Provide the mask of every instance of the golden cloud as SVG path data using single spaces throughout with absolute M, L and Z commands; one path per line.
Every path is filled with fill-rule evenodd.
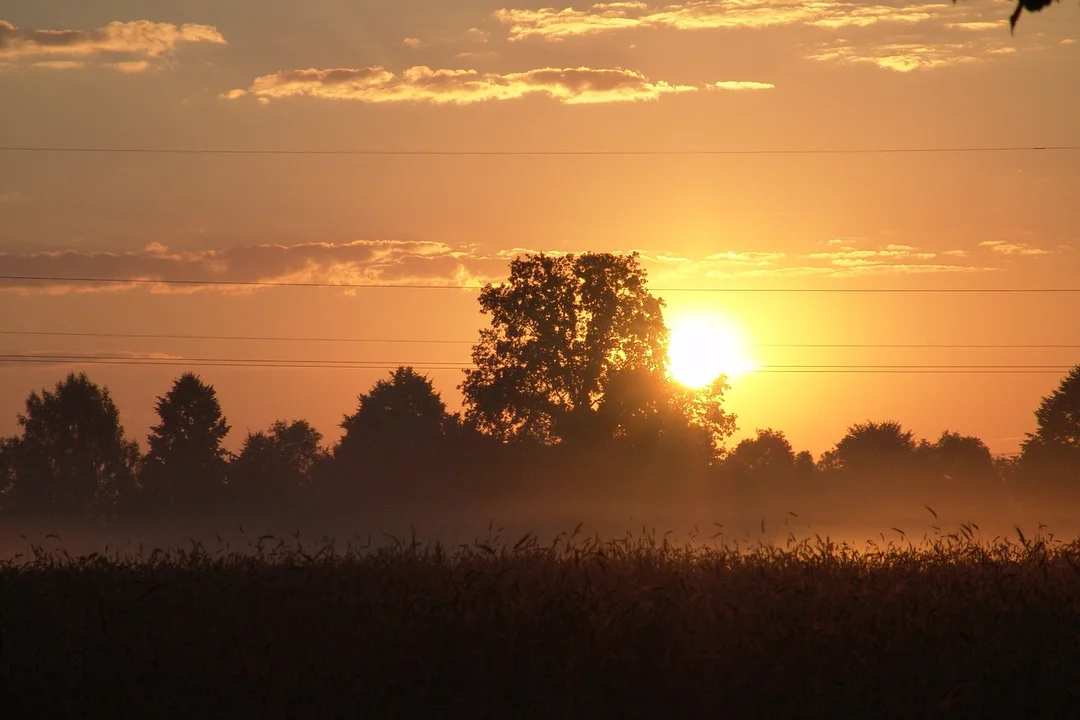
M 978 62 L 991 55 L 1012 50 L 1011 48 L 985 48 L 981 51 L 974 43 L 946 43 L 940 44 L 898 43 L 890 44 L 857 46 L 848 44 L 839 44 L 825 47 L 807 56 L 809 59 L 847 64 L 869 63 L 885 69 L 903 73 L 919 70 L 932 69 L 959 64 Z
M 980 246 L 998 254 L 1014 256 L 1040 256 L 1053 254 L 1053 250 L 1038 248 L 1022 242 L 1015 242 L 1011 243 L 1003 241 L 985 241 L 980 243 Z
M 751 28 L 801 24 L 824 28 L 863 27 L 880 24 L 916 24 L 947 14 L 951 16 L 963 15 L 965 10 L 946 3 L 928 3 L 906 6 L 821 1 L 799 2 L 780 0 L 698 0 L 653 8 L 642 2 L 617 2 L 596 4 L 587 9 L 498 9 L 492 16 L 506 27 L 510 41 L 533 39 L 560 41 L 573 36 L 583 36 L 642 28 L 666 28 L 678 30 Z
M 21 28 L 0 19 L 0 59 L 20 60 L 35 59 L 35 66 L 62 69 L 81 67 L 87 57 L 110 56 L 119 59 L 111 65 L 124 72 L 137 72 L 146 68 L 148 60 L 159 59 L 172 53 L 179 45 L 203 43 L 226 44 L 225 39 L 217 29 L 209 25 L 191 24 L 178 25 L 141 20 L 129 22 L 112 22 L 100 28 L 80 30 L 39 30 Z
M 380 66 L 362 68 L 312 69 L 284 71 L 256 78 L 249 88 L 228 91 L 220 96 L 227 99 L 237 99 L 251 94 L 263 102 L 277 99 L 302 96 L 373 103 L 402 102 L 423 102 L 460 105 L 487 101 L 515 99 L 534 94 L 545 95 L 566 104 L 576 104 L 655 100 L 665 94 L 693 92 L 704 89 L 731 90 L 772 88 L 772 84 L 728 81 L 707 85 L 676 85 L 661 81 L 651 81 L 639 72 L 620 68 L 598 69 L 585 67 L 571 68 L 544 68 L 509 74 L 488 73 L 470 69 L 435 70 L 425 66 L 412 67 L 398 75 Z

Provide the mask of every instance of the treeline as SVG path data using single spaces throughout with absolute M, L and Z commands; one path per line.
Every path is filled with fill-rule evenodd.
M 481 331 L 461 386 L 464 412 L 450 414 L 428 378 L 402 366 L 359 396 L 355 412 L 342 419 L 342 440 L 326 448 L 321 434 L 304 420 L 283 420 L 246 437 L 236 456 L 221 446 L 230 429 L 213 388 L 191 373 L 183 374 L 157 402 L 158 424 L 151 429 L 145 453 L 125 434 L 110 394 L 83 374 L 71 374 L 52 391 L 32 392 L 19 419 L 22 435 L 0 441 L 0 517 L 78 519 L 108 522 L 124 518 L 204 519 L 250 516 L 283 521 L 427 507 L 448 511 L 482 502 L 571 494 L 572 502 L 597 504 L 631 496 L 651 501 L 756 509 L 860 502 L 859 509 L 891 502 L 988 499 L 1007 490 L 1014 496 L 1080 485 L 1080 366 L 1036 410 L 1037 428 L 1016 458 L 996 462 L 980 439 L 946 431 L 935 442 L 917 441 L 912 432 L 891 421 L 856 424 L 821 458 L 795 451 L 780 431 L 765 430 L 729 449 L 737 418 L 724 410 L 725 377 L 697 390 L 675 383 L 668 371 L 669 331 L 663 320 L 663 300 L 651 295 L 637 255 L 593 254 L 550 256 L 541 253 L 513 259 L 506 283 L 485 286 L 478 295 L 481 313 L 490 316 L 490 327 Z
M 484 499 L 527 496 L 570 486 L 599 493 L 640 492 L 671 493 L 692 482 L 726 487 L 728 500 L 749 507 L 792 507 L 834 493 L 862 502 L 886 502 L 907 496 L 933 502 L 944 492 L 975 500 L 997 491 L 1037 491 L 1080 477 L 1080 419 L 1068 409 L 1080 386 L 1080 366 L 1039 406 L 1039 427 L 1015 458 L 994 458 L 980 438 L 944 431 L 936 441 L 916 440 L 913 433 L 892 421 L 855 424 L 835 446 L 816 459 L 807 451 L 796 452 L 781 431 L 763 430 L 726 451 L 714 452 L 680 442 L 666 443 L 658 428 L 649 444 L 616 437 L 549 443 L 526 439 L 507 441 L 483 432 L 460 414 L 451 414 L 428 378 L 402 366 L 359 396 L 355 412 L 343 418 L 341 440 L 327 447 L 320 432 L 304 420 L 278 420 L 266 430 L 248 434 L 235 455 L 221 446 L 231 430 L 213 387 L 191 372 L 180 376 L 155 405 L 159 422 L 151 429 L 144 453 L 138 442 L 128 439 L 109 391 L 82 374 L 70 374 L 51 391 L 32 392 L 18 421 L 23 433 L 0 441 L 0 518 L 103 523 L 177 518 L 224 519 L 242 517 L 295 523 L 329 514 L 347 517 L 351 510 L 406 508 L 421 505 L 451 508 Z

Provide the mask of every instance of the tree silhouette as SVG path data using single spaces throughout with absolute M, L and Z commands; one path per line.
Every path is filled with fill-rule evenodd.
M 654 378 L 664 375 L 668 333 L 662 319 L 662 301 L 648 293 L 645 274 L 636 255 L 588 254 L 554 257 L 540 253 L 522 256 L 511 262 L 508 283 L 484 286 L 479 298 L 482 312 L 491 316 L 491 328 L 483 329 L 471 355 L 477 368 L 468 370 L 462 386 L 467 419 L 485 432 L 506 440 L 526 437 L 552 444 L 597 433 L 597 411 L 612 380 L 622 371 L 640 371 Z
M 792 447 L 783 432 L 770 429 L 758 429 L 756 437 L 742 440 L 725 459 L 725 465 L 739 474 L 749 474 L 766 477 L 787 477 L 795 470 L 796 456 Z
M 189 372 L 176 379 L 168 393 L 157 399 L 156 410 L 161 422 L 153 427 L 148 438 L 149 448 L 140 476 L 149 501 L 156 509 L 186 512 L 201 511 L 219 506 L 225 497 L 228 451 L 220 446 L 229 429 L 212 385 L 205 385 L 197 375 Z
M 17 438 L 11 437 L 0 438 L 0 513 L 6 507 L 8 495 L 13 491 L 15 480 L 15 451 L 17 444 Z
M 119 412 L 107 390 L 91 382 L 85 373 L 71 374 L 52 391 L 32 392 L 26 402 L 26 413 L 17 417 L 23 436 L 5 440 L 3 467 L 9 486 L 4 494 L 6 511 L 29 516 L 43 515 L 62 519 L 107 519 L 114 516 L 119 500 L 133 490 L 138 451 L 137 443 L 126 439 L 119 421 Z
M 593 419 L 589 425 L 576 427 L 568 439 L 584 447 L 599 447 L 614 439 L 616 447 L 631 454 L 638 460 L 648 457 L 666 462 L 685 462 L 692 465 L 717 459 L 724 440 L 735 431 L 735 417 L 722 410 L 723 394 L 727 387 L 726 381 L 722 376 L 704 389 L 689 389 L 675 383 L 666 375 L 651 369 L 628 369 L 611 372 L 606 387 L 595 414 L 579 414 L 578 418 Z
M 916 445 L 912 431 L 904 431 L 899 423 L 890 421 L 880 423 L 872 422 L 853 425 L 833 449 L 824 454 L 821 464 L 824 469 L 849 473 L 864 473 L 908 469 L 915 456 Z
M 268 432 L 249 433 L 238 456 L 230 465 L 230 485 L 242 510 L 266 515 L 294 517 L 317 495 L 317 476 L 321 465 L 327 461 L 329 454 L 321 445 L 322 435 L 305 420 L 291 422 L 280 420 L 273 422 Z
M 1017 5 L 1009 19 L 1010 21 L 1010 32 L 1014 32 L 1017 22 L 1025 9 L 1030 13 L 1037 12 L 1048 6 L 1053 2 L 1058 0 L 1018 0 Z M 957 0 L 953 0 L 954 4 Z
M 369 392 L 358 396 L 358 406 L 355 413 L 346 416 L 341 424 L 344 434 L 335 452 L 336 456 L 361 463 L 364 458 L 396 456 L 412 453 L 422 454 L 434 449 L 441 437 L 448 417 L 445 405 L 429 378 L 419 374 L 410 367 L 402 366 L 393 371 L 389 378 L 377 381 Z
M 951 479 L 962 480 L 986 479 L 996 474 L 992 455 L 989 449 L 981 439 L 973 436 L 966 436 L 956 432 L 944 431 L 932 448 L 932 456 L 937 472 Z
M 1021 465 L 1031 470 L 1080 470 L 1080 365 L 1070 371 L 1051 395 L 1044 397 L 1035 413 L 1037 428 L 1035 433 L 1029 433 L 1021 448 Z

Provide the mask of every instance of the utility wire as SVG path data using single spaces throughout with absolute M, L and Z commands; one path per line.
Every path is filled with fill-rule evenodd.
M 233 335 L 85 332 L 0 330 L 0 336 L 69 337 L 129 339 L 194 340 L 231 341 L 314 342 L 372 344 L 427 344 L 472 345 L 477 344 L 477 339 L 460 339 L 316 337 Z M 1080 349 L 1080 344 L 954 344 L 914 343 L 910 344 L 842 343 L 757 343 L 744 345 L 753 348 L 812 348 L 835 349 Z
M 482 290 L 481 286 L 453 284 L 431 285 L 409 284 L 384 284 L 272 281 L 242 281 L 175 279 L 128 279 L 118 278 L 21 275 L 0 275 L 0 281 L 16 282 L 23 281 L 97 283 L 152 285 L 225 286 L 329 288 L 358 289 L 439 290 Z M 712 288 L 690 287 L 650 287 L 650 292 L 746 293 L 773 293 L 874 294 L 961 294 L 1080 293 L 1080 287 L 1038 288 Z
M 938 369 L 869 369 L 865 370 L 845 369 L 763 369 L 755 372 L 775 374 L 892 374 L 933 375 L 1057 375 L 1066 372 L 1068 367 L 1054 370 L 1021 369 L 1013 370 L 997 369 L 977 370 Z M 391 370 L 398 366 L 323 365 L 299 364 L 220 363 L 175 361 L 149 362 L 141 360 L 104 361 L 93 359 L 86 359 L 69 364 L 84 365 L 167 366 L 196 367 L 215 366 L 219 367 L 281 369 L 310 369 Z M 0 364 L 61 364 L 56 360 L 38 359 L 12 360 L 0 358 Z M 434 371 L 463 370 L 471 369 L 465 366 L 414 366 L 414 370 Z
M 1021 146 L 921 147 L 917 148 L 856 148 L 758 149 L 741 150 L 727 149 L 649 150 L 385 150 L 361 149 L 264 149 L 117 147 L 64 146 L 0 146 L 0 152 L 87 154 L 196 155 L 368 156 L 714 156 L 737 155 L 833 155 L 979 153 L 1024 152 L 1056 152 L 1080 150 L 1080 145 L 1058 145 L 1036 146 Z
M 221 358 L 134 358 L 126 356 L 87 356 L 71 354 L 15 354 L 0 354 L 0 362 L 15 363 L 50 363 L 146 365 L 203 365 L 257 367 L 289 367 L 375 369 L 408 366 L 435 369 L 468 369 L 476 365 L 451 361 L 408 361 L 356 360 Z M 1053 365 L 964 365 L 890 364 L 886 365 L 764 365 L 754 368 L 753 372 L 908 372 L 939 373 L 1054 373 L 1067 372 L 1072 367 Z

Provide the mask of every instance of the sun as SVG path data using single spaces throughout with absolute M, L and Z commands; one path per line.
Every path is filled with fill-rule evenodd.
M 676 381 L 690 388 L 704 387 L 721 375 L 732 378 L 753 370 L 757 367 L 750 359 L 740 333 L 732 326 L 718 319 L 689 318 L 674 322 L 670 332 L 669 355 L 669 370 Z

